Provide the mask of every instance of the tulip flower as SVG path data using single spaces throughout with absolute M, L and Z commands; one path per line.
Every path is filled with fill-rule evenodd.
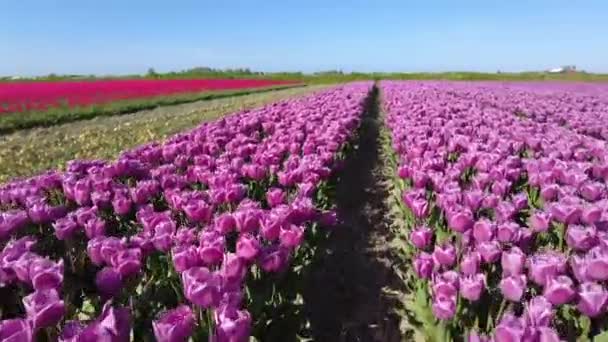
M 110 267 L 106 267 L 96 273 L 95 283 L 99 292 L 105 296 L 109 297 L 113 297 L 119 294 L 123 286 L 122 277 L 120 273 L 114 269 Z
M 590 250 L 587 254 L 586 259 L 586 264 L 587 268 L 585 274 L 590 278 L 594 280 L 601 281 L 608 280 L 608 250 L 601 246 L 596 246 Z
M 420 249 L 424 249 L 430 244 L 433 237 L 433 234 L 430 228 L 426 227 L 419 227 L 413 231 L 410 235 L 410 241 L 416 248 Z
M 518 275 L 512 275 L 502 279 L 499 285 L 502 294 L 504 298 L 514 302 L 519 302 L 521 299 L 526 289 L 527 279 L 525 275 L 522 274 Z
M 573 249 L 581 251 L 586 251 L 590 249 L 599 243 L 597 236 L 597 232 L 595 227 L 591 226 L 569 225 L 567 229 L 565 238 L 566 238 L 567 245 Z
M 459 209 L 461 210 L 456 209 L 456 211 L 450 212 L 447 213 L 448 222 L 448 226 L 452 229 L 457 232 L 463 233 L 468 229 L 472 228 L 474 222 L 472 213 L 467 209 Z
M 454 317 L 456 310 L 456 298 L 452 297 L 444 296 L 440 295 L 440 296 L 433 298 L 432 307 L 432 311 L 436 318 L 443 320 L 448 320 Z
M 518 275 L 522 273 L 526 262 L 526 257 L 522 250 L 517 247 L 512 247 L 511 250 L 503 252 L 501 258 L 501 263 L 503 272 L 503 276 L 507 276 Z
M 35 339 L 33 328 L 31 322 L 25 319 L 15 318 L 17 319 L 8 319 L 0 321 L 0 340 L 4 341 L 27 342 L 33 342 Z
M 172 342 L 187 341 L 193 333 L 195 327 L 196 321 L 193 311 L 189 306 L 182 305 L 174 309 L 164 312 L 159 318 L 159 319 L 152 322 L 153 329 L 156 340 L 160 342 Z
M 478 301 L 485 287 L 485 275 L 479 273 L 474 275 L 464 277 L 460 279 L 460 290 L 461 296 L 471 301 Z
M 478 221 L 473 225 L 473 236 L 477 242 L 484 242 L 492 240 L 494 236 L 496 230 L 496 226 L 490 221 L 486 219 L 482 219 Z
M 221 280 L 218 275 L 204 267 L 192 267 L 182 273 L 182 282 L 186 298 L 191 302 L 203 308 L 217 307 L 220 299 L 220 286 Z
M 443 245 L 436 245 L 433 253 L 433 257 L 434 263 L 438 265 L 442 265 L 448 267 L 452 266 L 456 260 L 456 251 L 455 247 L 451 244 L 445 244 Z
M 239 342 L 248 340 L 251 328 L 252 320 L 251 316 L 247 310 L 239 310 L 231 306 L 225 306 L 222 310 L 216 311 L 215 316 L 216 327 L 214 341 L 223 342 Z
M 524 337 L 526 334 L 526 324 L 524 320 L 513 315 L 507 312 L 501 319 L 495 330 L 494 337 L 494 341 L 498 342 L 523 341 Z
M 125 308 L 117 307 L 119 308 L 112 307 L 111 302 L 107 302 L 103 307 L 101 315 L 94 321 L 78 333 L 76 340 L 79 341 L 126 341 L 130 339 L 131 323 L 130 312 Z M 72 334 L 74 331 L 70 331 Z
M 421 252 L 413 261 L 413 266 L 416 273 L 420 278 L 426 279 L 430 279 L 434 266 L 434 260 L 433 256 L 427 253 Z
M 478 273 L 481 260 L 481 256 L 479 252 L 475 251 L 470 251 L 463 256 L 460 265 L 460 272 L 466 275 L 472 275 Z
M 607 301 L 608 303 L 608 293 L 602 285 L 590 282 L 581 283 L 579 294 L 578 292 L 579 301 L 577 305 L 578 310 L 585 315 L 591 317 L 595 317 L 605 312 Z
M 38 290 L 23 298 L 23 303 L 29 320 L 33 323 L 33 327 L 35 330 L 56 325 L 61 320 L 65 313 L 65 307 L 64 302 L 60 300 L 58 292 L 54 289 L 50 289 Z

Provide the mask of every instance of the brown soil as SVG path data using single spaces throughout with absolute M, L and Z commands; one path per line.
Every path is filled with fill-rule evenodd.
M 304 294 L 304 303 L 310 318 L 312 335 L 315 341 L 400 341 L 399 320 L 393 310 L 397 304 L 385 293 L 384 289 L 393 287 L 400 282 L 391 265 L 391 253 L 389 248 L 390 234 L 390 216 L 385 201 L 388 196 L 383 175 L 384 164 L 381 156 L 381 148 L 379 137 L 381 122 L 379 117 L 376 88 L 368 102 L 367 109 L 359 131 L 358 147 L 350 153 L 344 169 L 337 182 L 336 194 L 337 208 L 342 223 L 337 227 L 321 250 L 306 284 L 307 289 Z

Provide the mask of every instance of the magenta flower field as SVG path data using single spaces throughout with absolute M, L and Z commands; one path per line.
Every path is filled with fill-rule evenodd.
M 398 274 L 402 340 L 511 342 L 604 341 L 608 338 L 608 86 L 596 84 L 535 83 L 370 81 L 338 85 L 308 95 L 229 115 L 166 139 L 125 151 L 115 160 L 73 160 L 62 170 L 51 170 L 37 176 L 0 185 L 0 341 L 249 341 L 288 341 L 287 335 L 310 341 L 303 285 L 310 273 L 326 266 L 317 258 L 339 230 L 353 229 L 341 215 L 345 204 L 336 197 L 336 184 L 351 171 L 346 161 L 361 152 L 363 141 L 375 141 L 383 151 L 377 161 L 384 172 L 369 176 L 381 178 L 375 184 L 388 187 L 385 211 L 376 216 L 389 221 L 392 238 L 390 249 L 391 268 Z M 149 85 L 129 92 L 103 92 L 110 98 L 151 95 L 166 91 L 182 91 L 181 85 L 165 88 L 155 81 Z M 86 87 L 75 93 L 75 104 L 93 99 Z M 379 125 L 375 136 L 366 136 L 370 121 Z M 229 83 L 222 86 L 246 87 L 270 85 Z M 330 291 L 329 284 L 317 283 L 315 291 Z M 59 93 L 50 91 L 45 104 L 54 101 Z M 343 292 L 358 286 L 344 281 Z M 363 187 L 364 179 L 348 187 Z
M 285 84 L 290 82 L 256 79 L 247 79 L 243 80 L 233 79 L 176 80 L 160 80 L 140 79 L 138 80 L 107 80 L 85 81 L 33 82 L 8 82 L 0 83 L 0 114 L 33 110 L 44 110 L 52 107 L 63 106 L 71 107 L 105 103 L 120 100 L 146 98 L 184 93 L 194 93 L 210 91 L 257 88 Z
M 416 296 L 408 305 L 418 314 L 416 319 L 424 333 L 440 340 L 467 336 L 469 341 L 572 341 L 580 337 L 606 335 L 608 260 L 608 125 L 606 120 L 608 100 L 605 86 L 535 85 L 515 84 L 419 83 L 381 82 L 381 88 L 388 129 L 391 135 L 405 221 L 402 232 L 407 237 L 403 256 L 412 262 L 407 279 Z

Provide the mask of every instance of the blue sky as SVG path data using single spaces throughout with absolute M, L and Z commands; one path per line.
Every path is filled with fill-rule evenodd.
M 314 71 L 332 69 L 371 71 L 444 71 L 448 70 L 503 71 L 538 70 L 566 64 L 576 64 L 579 68 L 599 72 L 608 72 L 608 1 L 515 0 L 507 1 L 345 1 L 293 0 L 243 1 L 63 0 L 0 0 L 0 75 L 63 73 L 125 74 L 145 72 L 149 66 L 161 71 L 185 69 L 192 66 L 243 67 L 268 71 L 291 70 Z

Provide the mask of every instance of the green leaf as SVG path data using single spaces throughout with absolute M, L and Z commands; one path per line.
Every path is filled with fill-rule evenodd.
M 594 342 L 608 342 L 608 331 L 605 331 L 600 334 L 596 335 L 593 339 Z

